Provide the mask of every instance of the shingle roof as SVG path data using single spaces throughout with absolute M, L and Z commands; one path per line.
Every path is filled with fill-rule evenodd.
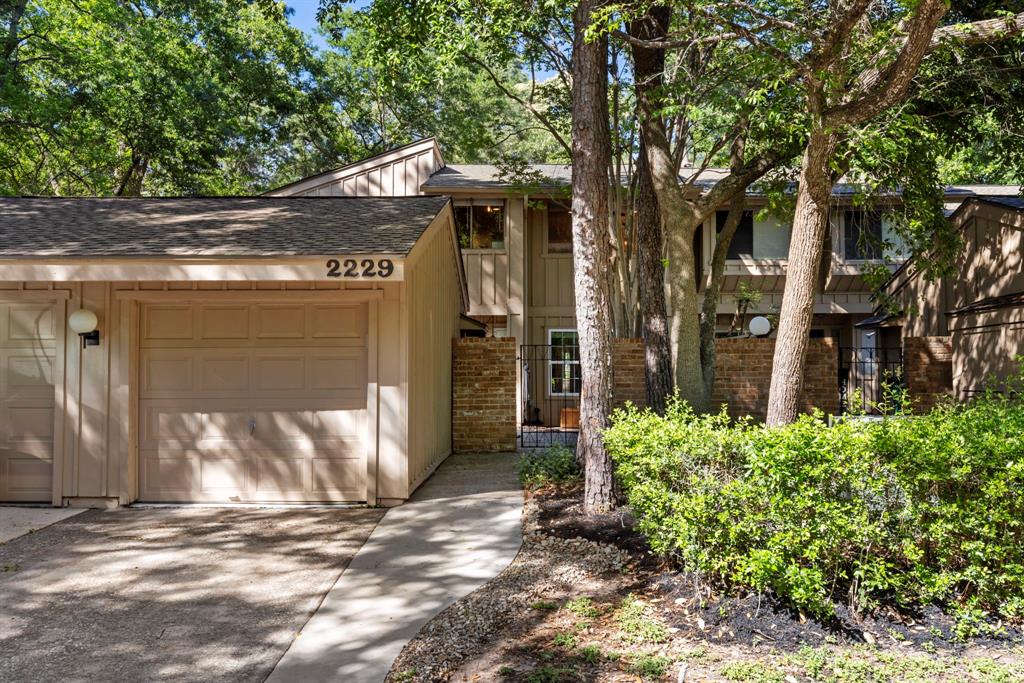
M 150 198 L 119 199 L 105 198 L 40 198 L 0 197 L 0 257 L 134 257 L 208 257 L 245 257 L 368 254 L 406 255 L 448 200 L 443 197 L 359 198 L 282 197 Z
M 1024 198 L 1017 196 L 989 195 L 979 195 L 978 199 L 991 203 L 1006 206 L 1011 208 L 1024 210 Z
M 503 178 L 499 166 L 488 164 L 449 164 L 434 172 L 423 184 L 423 188 L 464 189 L 505 189 L 517 186 L 516 182 Z M 565 188 L 571 183 L 572 167 L 566 164 L 528 164 L 525 170 L 530 176 L 525 184 L 530 185 L 534 181 L 542 188 Z M 696 184 L 710 187 L 729 172 L 725 169 L 708 168 L 702 171 Z M 696 169 L 684 168 L 679 172 L 681 180 L 688 181 Z M 623 183 L 628 180 L 624 176 Z

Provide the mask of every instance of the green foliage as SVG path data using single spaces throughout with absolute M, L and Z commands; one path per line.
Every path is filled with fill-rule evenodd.
M 527 683 L 565 683 L 577 680 L 577 673 L 574 668 L 564 667 L 542 666 L 530 672 L 527 676 Z
M 627 667 L 629 672 L 641 677 L 643 680 L 660 680 L 664 677 L 672 663 L 672 660 L 664 656 L 641 653 L 630 657 L 629 662 Z
M 727 680 L 741 683 L 785 683 L 784 673 L 765 664 L 754 661 L 738 661 L 725 664 L 720 671 Z
M 572 613 L 579 617 L 592 619 L 598 616 L 600 612 L 594 604 L 591 598 L 587 597 L 580 597 L 569 600 L 565 605 L 565 608 Z
M 644 603 L 630 595 L 625 598 L 620 605 L 615 616 L 615 620 L 625 641 L 635 643 L 649 643 L 653 644 L 665 642 L 668 638 L 668 630 L 660 621 L 648 614 Z
M 589 664 L 597 664 L 601 661 L 602 655 L 600 647 L 596 645 L 587 645 L 579 649 L 579 655 L 581 659 Z
M 552 644 L 557 647 L 562 647 L 568 649 L 574 649 L 578 644 L 578 638 L 575 634 L 566 632 L 560 632 L 555 634 L 552 640 Z
M 527 488 L 534 488 L 553 485 L 564 485 L 574 483 L 581 479 L 581 471 L 576 459 L 574 451 L 562 445 L 555 445 L 545 450 L 527 451 L 522 454 L 517 465 L 517 470 L 520 482 Z
M 989 616 L 1024 617 L 1024 412 L 1024 401 L 991 393 L 966 405 L 940 407 L 924 416 L 899 416 L 879 422 L 848 420 L 827 426 L 820 416 L 805 416 L 787 427 L 767 428 L 744 420 L 732 424 L 725 413 L 699 416 L 679 400 L 672 403 L 664 417 L 631 408 L 616 413 L 605 438 L 630 503 L 652 548 L 714 583 L 774 591 L 795 606 L 823 617 L 833 613 L 835 601 L 847 600 L 854 611 L 885 601 L 901 605 L 935 603 L 952 605 L 963 614 L 964 637 L 976 632 Z

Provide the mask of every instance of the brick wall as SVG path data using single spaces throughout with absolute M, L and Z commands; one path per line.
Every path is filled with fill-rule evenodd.
M 452 399 L 453 447 L 454 452 L 491 452 L 514 451 L 516 447 L 516 340 L 512 338 L 489 338 L 459 338 L 453 342 L 453 395 Z
M 906 337 L 903 341 L 904 367 L 908 392 L 914 401 L 916 410 L 922 411 L 930 410 L 945 397 L 951 395 L 953 387 L 952 346 L 950 336 L 928 336 L 924 337 Z
M 639 407 L 646 406 L 645 367 L 645 354 L 643 340 L 636 338 L 617 338 L 613 340 L 612 350 L 613 372 L 613 408 L 620 408 L 628 401 Z
M 712 395 L 712 405 L 716 407 L 725 403 L 731 416 L 736 417 L 749 415 L 761 421 L 766 415 L 775 340 L 756 338 L 731 338 L 716 340 L 715 384 Z M 827 414 L 837 413 L 839 409 L 838 376 L 838 349 L 836 339 L 810 339 L 805 368 L 803 404 L 805 411 L 810 412 L 812 408 L 818 408 Z

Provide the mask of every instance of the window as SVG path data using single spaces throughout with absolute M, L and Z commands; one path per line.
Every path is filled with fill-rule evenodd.
M 574 396 L 580 394 L 581 382 L 581 374 L 578 343 L 578 335 L 576 330 L 553 329 L 548 331 L 548 339 L 550 351 L 549 370 L 549 387 L 551 396 Z
M 854 211 L 846 211 L 844 218 L 845 227 L 844 234 L 844 252 L 846 260 L 869 260 L 882 258 L 882 218 L 880 213 L 876 212 Z
M 470 202 L 459 203 L 454 207 L 456 226 L 461 247 L 465 249 L 505 249 L 505 205 L 503 201 L 483 200 L 474 200 Z
M 572 224 L 570 211 L 566 208 L 549 202 L 548 207 L 547 248 L 548 253 L 572 253 Z
M 739 224 L 729 245 L 727 253 L 727 259 L 753 258 L 754 251 L 753 218 L 753 211 L 744 211 Z M 717 211 L 716 216 L 716 233 L 720 234 L 724 228 L 729 211 Z

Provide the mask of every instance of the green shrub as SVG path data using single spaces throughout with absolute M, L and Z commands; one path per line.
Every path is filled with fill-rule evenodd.
M 1024 401 L 991 394 L 965 405 L 941 407 L 921 417 L 899 416 L 878 422 L 852 420 L 826 425 L 820 415 L 806 416 L 785 427 L 767 428 L 745 420 L 731 422 L 725 413 L 696 416 L 685 403 L 674 401 L 663 416 L 631 408 L 616 412 L 604 437 L 640 527 L 654 550 L 673 558 L 684 568 L 717 583 L 773 591 L 799 608 L 823 617 L 833 613 L 835 601 L 847 600 L 855 611 L 885 601 L 903 605 L 935 602 L 955 605 L 971 622 L 979 612 L 1013 618 L 1024 616 Z
M 575 454 L 573 450 L 561 445 L 555 445 L 545 450 L 529 451 L 523 453 L 518 461 L 517 470 L 520 481 L 524 487 L 533 488 L 552 485 L 563 485 L 578 482 L 582 476 L 581 470 L 576 461 Z

